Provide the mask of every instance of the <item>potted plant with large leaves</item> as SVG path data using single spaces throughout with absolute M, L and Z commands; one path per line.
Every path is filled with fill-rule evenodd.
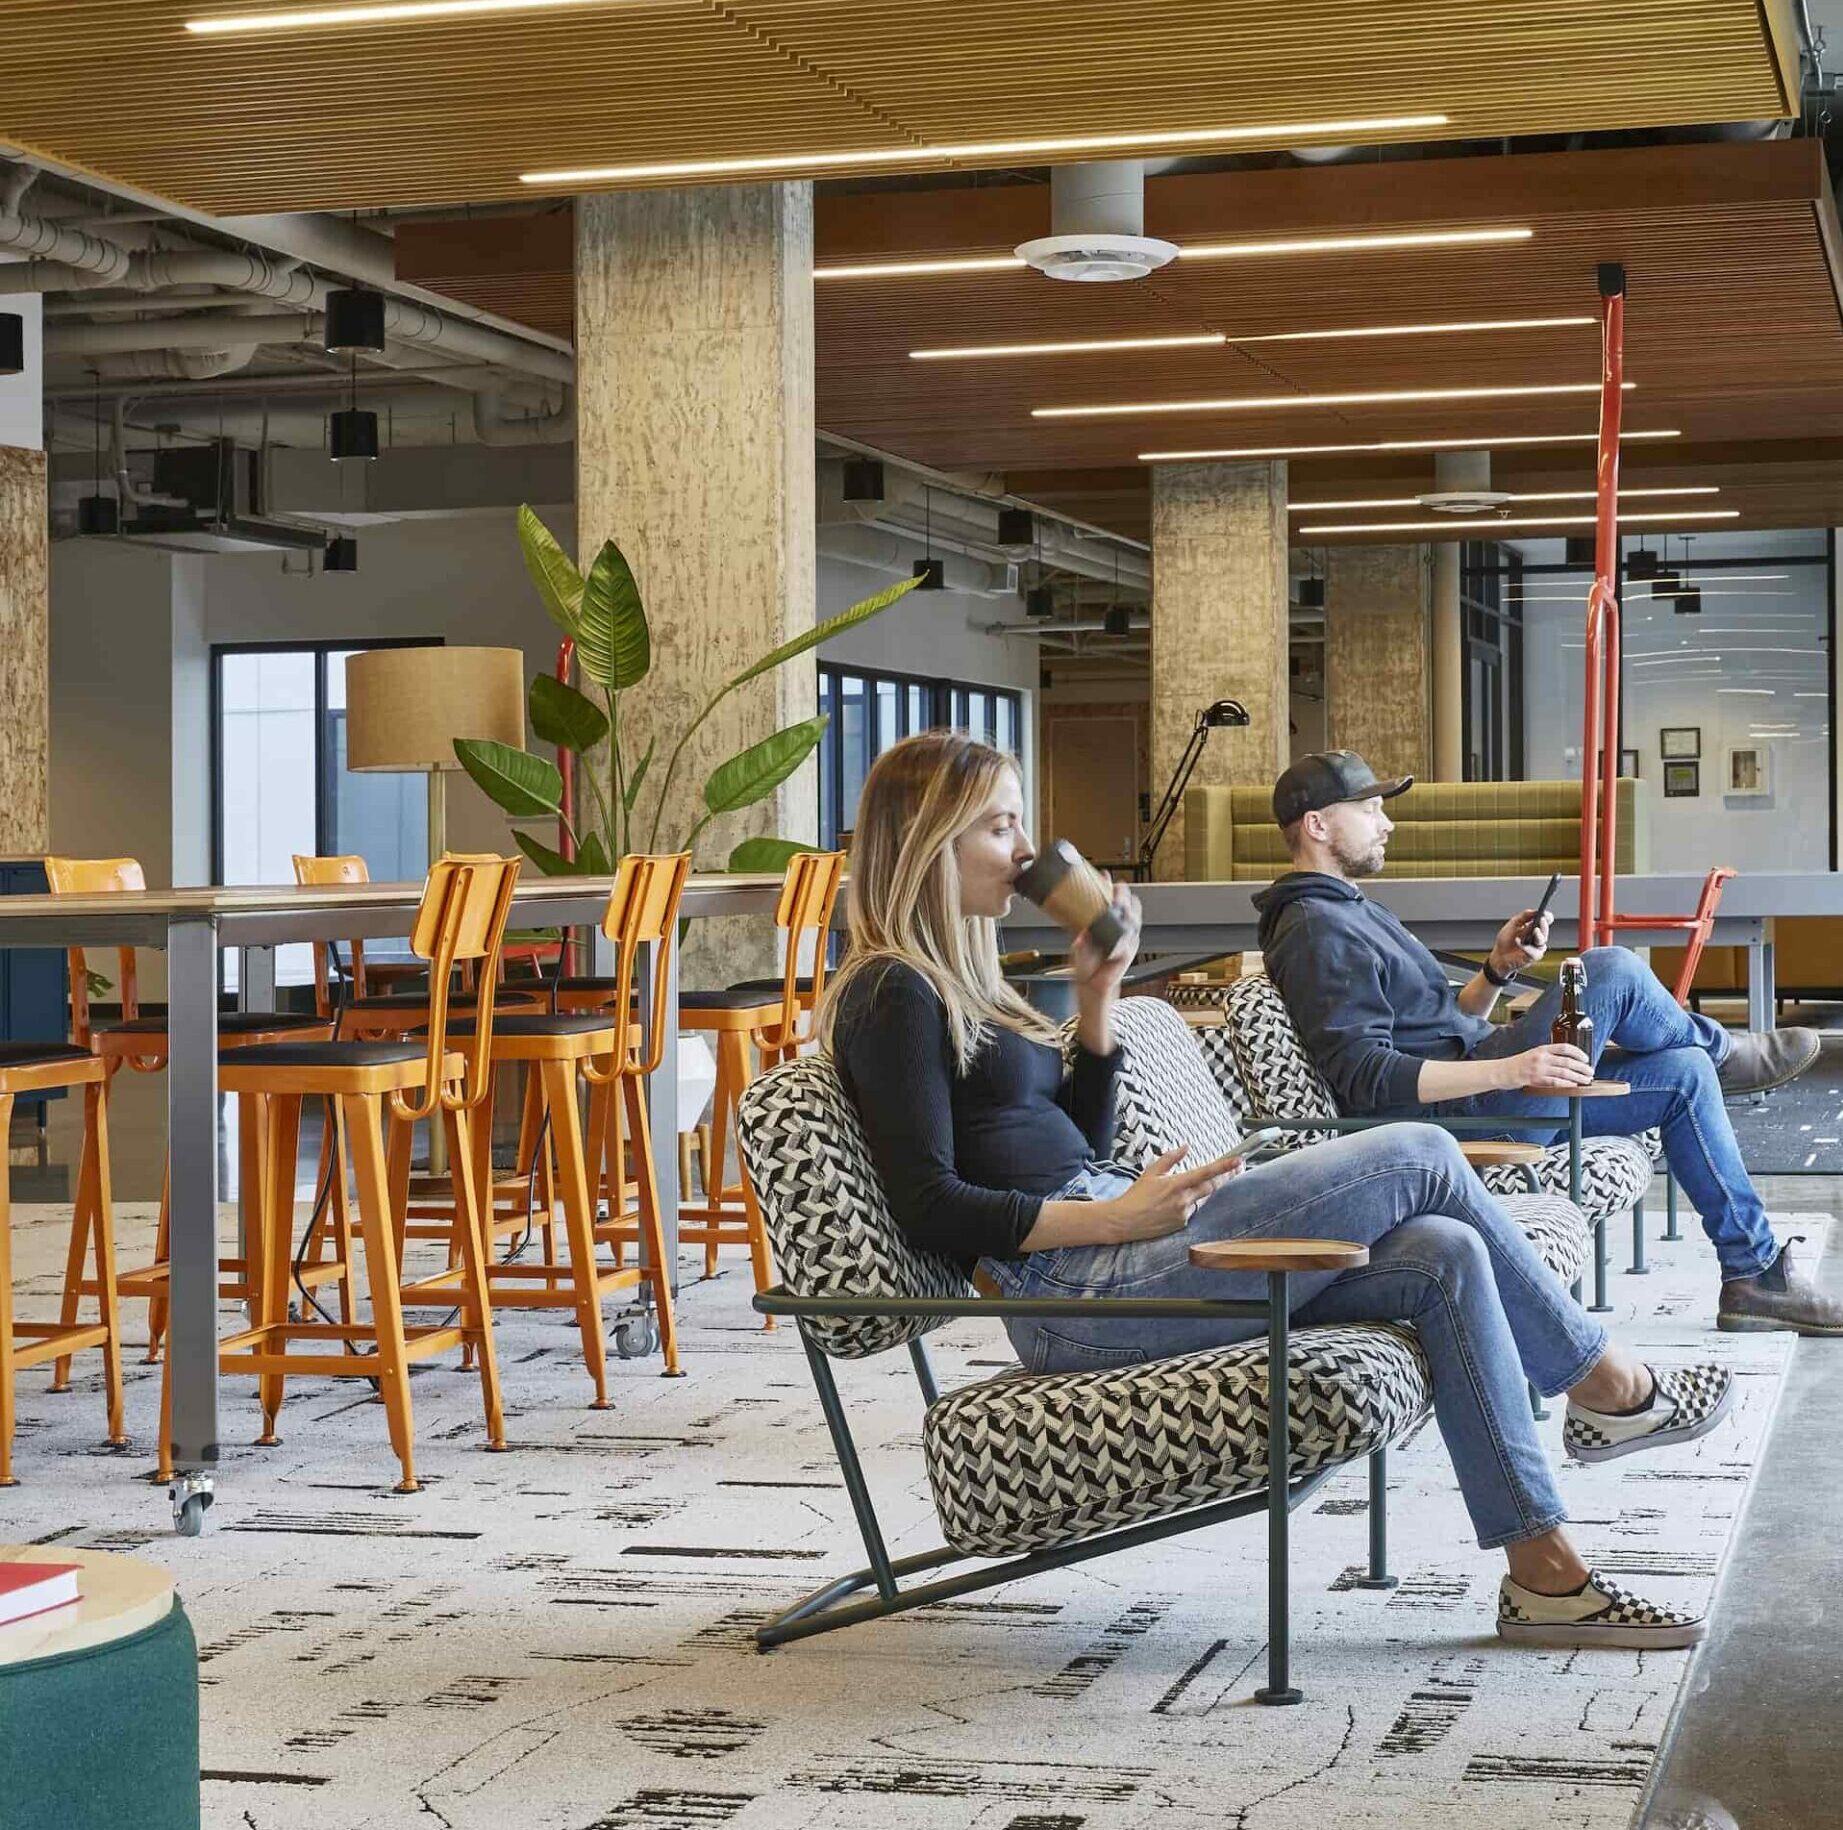
M 516 843 L 545 874 L 608 875 L 617 857 L 631 850 L 690 849 L 711 822 L 759 801 L 788 779 L 818 744 L 828 721 L 823 714 L 782 727 L 715 768 L 703 785 L 701 810 L 688 829 L 666 829 L 671 790 L 688 742 L 721 703 L 737 689 L 885 610 L 920 582 L 908 578 L 783 643 L 724 683 L 678 735 L 660 768 L 655 769 L 656 738 L 636 757 L 622 744 L 622 695 L 642 685 L 651 667 L 651 646 L 646 614 L 631 570 L 615 541 L 605 542 L 584 577 L 529 505 L 519 510 L 518 531 L 528 571 L 549 617 L 574 641 L 580 688 L 548 674 L 533 678 L 528 701 L 530 727 L 539 739 L 583 760 L 579 778 L 586 790 L 566 817 L 561 772 L 552 759 L 494 741 L 457 739 L 453 749 L 468 774 L 513 821 L 554 821 L 569 835 L 573 858 L 514 825 Z M 779 837 L 753 837 L 731 848 L 727 867 L 735 871 L 777 871 L 802 845 Z

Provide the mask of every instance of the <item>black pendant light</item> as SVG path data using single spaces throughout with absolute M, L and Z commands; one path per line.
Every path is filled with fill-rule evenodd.
M 337 536 L 328 540 L 323 557 L 323 571 L 330 573 L 355 573 L 358 569 L 357 541 L 355 537 Z
M 930 556 L 913 562 L 912 575 L 920 581 L 917 589 L 924 591 L 937 591 L 945 588 L 944 560 L 931 556 L 931 488 L 925 491 L 925 520 L 924 545 Z
M 16 375 L 22 373 L 24 368 L 24 318 L 18 313 L 0 312 L 0 376 Z
M 100 377 L 96 379 L 93 408 L 94 446 L 93 493 L 80 498 L 78 504 L 78 533 L 87 536 L 113 536 L 119 532 L 120 511 L 117 498 L 102 493 L 102 435 L 100 393 Z
M 333 461 L 360 460 L 374 460 L 379 456 L 378 417 L 373 411 L 350 407 L 332 414 L 329 421 L 330 455 Z
M 846 458 L 842 467 L 841 499 L 848 503 L 871 502 L 881 503 L 885 498 L 884 466 L 879 460 L 860 458 Z
M 343 354 L 360 352 L 381 353 L 385 347 L 385 299 L 381 293 L 364 289 L 349 288 L 330 291 L 325 302 L 324 346 L 328 352 Z

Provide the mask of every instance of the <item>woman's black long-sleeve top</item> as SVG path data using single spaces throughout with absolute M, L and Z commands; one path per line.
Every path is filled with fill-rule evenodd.
M 1099 1056 L 1078 1047 L 1069 1073 L 1057 1047 L 994 1026 L 964 1077 L 957 1071 L 945 1008 L 923 975 L 893 960 L 867 969 L 847 987 L 833 1027 L 833 1056 L 859 1115 L 895 1220 L 913 1243 L 971 1267 L 979 1257 L 1016 1258 L 1046 1199 L 1068 1184 L 1090 1159 L 1106 1160 L 1112 1147 L 1114 1082 L 1121 1053 Z

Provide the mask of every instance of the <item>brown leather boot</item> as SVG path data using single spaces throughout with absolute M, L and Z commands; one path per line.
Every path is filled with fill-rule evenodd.
M 1767 1091 L 1799 1077 L 1817 1061 L 1822 1046 L 1819 1032 L 1806 1028 L 1790 1028 L 1737 1034 L 1727 1056 L 1717 1071 L 1720 1088 L 1725 1096 L 1736 1097 Z
M 1721 1287 L 1717 1321 L 1718 1330 L 1734 1332 L 1791 1331 L 1804 1336 L 1843 1336 L 1843 1301 L 1824 1296 L 1808 1278 L 1797 1273 L 1792 1264 L 1789 1243 L 1783 1247 L 1772 1266 L 1754 1277 L 1724 1280 Z

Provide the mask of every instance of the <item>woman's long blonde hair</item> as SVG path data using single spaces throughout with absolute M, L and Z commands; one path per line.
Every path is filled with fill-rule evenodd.
M 847 960 L 827 985 L 820 1015 L 820 1035 L 829 1048 L 840 1005 L 851 985 L 865 973 L 894 961 L 907 965 L 927 979 L 945 1006 L 957 1066 L 966 1073 L 990 1024 L 1054 1044 L 1060 1031 L 1007 984 L 999 964 L 996 923 L 989 918 L 963 916 L 954 841 L 984 814 L 1007 773 L 1016 776 L 1016 764 L 1002 752 L 961 733 L 934 730 L 902 740 L 878 757 L 863 784 L 851 846 Z

